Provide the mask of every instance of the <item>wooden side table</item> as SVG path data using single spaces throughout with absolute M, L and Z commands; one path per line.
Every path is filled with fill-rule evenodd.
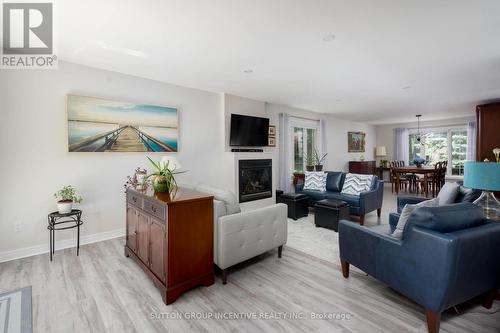
M 376 170 L 378 176 L 380 180 L 384 180 L 383 175 L 384 171 L 388 171 L 390 173 L 390 170 L 392 170 L 388 167 L 377 167 Z M 389 183 L 393 182 L 392 181 L 391 176 L 389 173 Z
M 80 226 L 84 223 L 81 219 L 82 214 L 81 210 L 74 209 L 69 213 L 65 214 L 61 214 L 58 212 L 49 213 L 48 218 L 48 225 L 47 229 L 49 230 L 50 238 L 50 261 L 52 261 L 53 254 L 55 253 L 55 231 L 68 229 L 77 228 L 77 256 L 79 256 L 80 232 Z

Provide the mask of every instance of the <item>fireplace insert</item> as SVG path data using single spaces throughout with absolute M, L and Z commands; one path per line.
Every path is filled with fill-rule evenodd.
M 272 159 L 253 159 L 251 160 L 239 160 L 239 203 L 263 199 L 272 197 Z

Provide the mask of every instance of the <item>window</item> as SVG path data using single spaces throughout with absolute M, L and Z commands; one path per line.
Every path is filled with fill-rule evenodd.
M 466 128 L 456 127 L 452 128 L 430 129 L 425 129 L 421 130 L 421 141 L 419 144 L 417 141 L 418 134 L 416 129 L 410 130 L 409 139 L 409 164 L 412 165 L 415 158 L 420 157 L 426 160 L 426 165 L 433 165 L 440 161 L 449 160 L 447 174 L 463 176 L 463 166 L 466 159 L 467 137 L 467 132 Z
M 301 172 L 305 171 L 308 157 L 314 156 L 314 150 L 320 150 L 319 143 L 319 122 L 317 121 L 296 118 L 290 122 L 292 138 L 293 156 L 292 167 L 294 172 Z

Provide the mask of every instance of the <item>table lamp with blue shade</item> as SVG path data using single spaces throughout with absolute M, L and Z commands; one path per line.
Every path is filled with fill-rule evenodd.
M 483 207 L 486 217 L 495 220 L 500 221 L 500 202 L 495 197 L 493 191 L 500 191 L 500 163 L 488 162 L 465 162 L 464 167 L 464 186 L 469 188 L 478 189 L 483 191 L 481 196 L 473 203 Z

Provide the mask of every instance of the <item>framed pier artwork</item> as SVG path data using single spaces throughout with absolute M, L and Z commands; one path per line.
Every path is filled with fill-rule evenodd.
M 68 145 L 70 152 L 178 152 L 178 112 L 177 108 L 114 101 L 97 98 L 74 95 L 67 95 Z

